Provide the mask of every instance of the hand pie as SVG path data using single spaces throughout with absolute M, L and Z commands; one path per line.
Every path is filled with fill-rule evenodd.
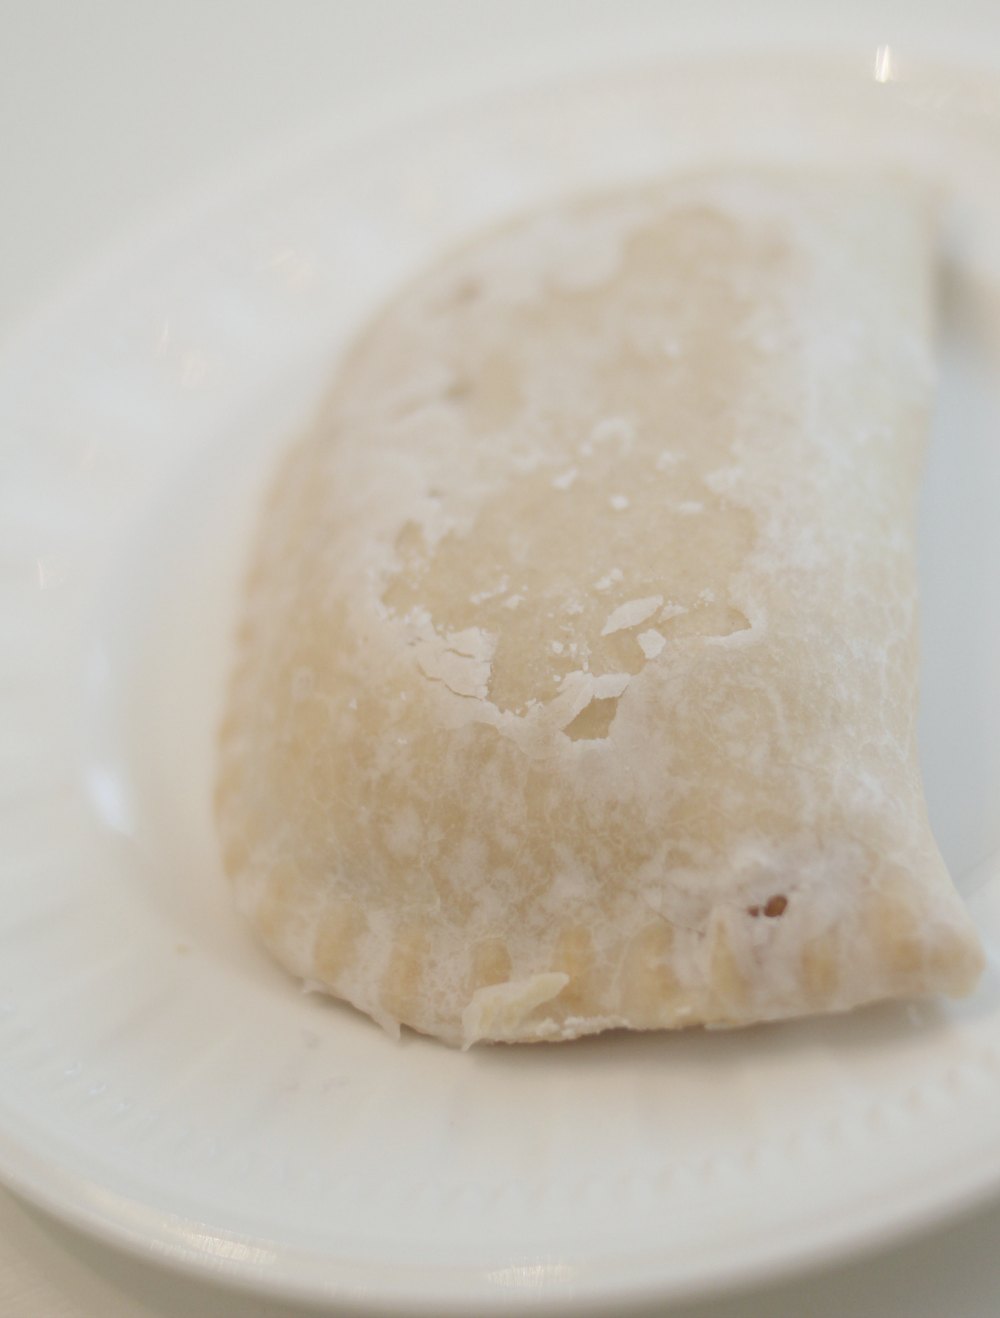
M 404 290 L 356 341 L 314 426 L 283 463 L 261 518 L 221 742 L 218 811 L 226 867 L 257 934 L 292 973 L 365 1011 L 392 1031 L 401 1022 L 452 1043 L 562 1039 L 607 1029 L 736 1024 L 842 1009 L 889 996 L 969 993 L 982 966 L 979 944 L 930 833 L 915 748 L 917 677 L 914 513 L 931 379 L 931 226 L 920 193 L 894 180 L 750 171 L 714 174 L 568 204 L 485 235 Z

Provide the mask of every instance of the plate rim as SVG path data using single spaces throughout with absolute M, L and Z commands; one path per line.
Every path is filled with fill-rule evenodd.
M 616 1279 L 563 1276 L 557 1264 L 550 1277 L 532 1277 L 519 1284 L 514 1274 L 498 1279 L 492 1269 L 474 1265 L 382 1268 L 303 1251 L 305 1263 L 284 1244 L 273 1251 L 273 1262 L 248 1263 L 234 1256 L 234 1248 L 261 1252 L 261 1242 L 250 1235 L 206 1229 L 206 1224 L 184 1216 L 160 1212 L 37 1155 L 10 1141 L 0 1126 L 0 1177 L 8 1190 L 62 1224 L 145 1263 L 257 1298 L 343 1306 L 342 1312 L 363 1315 L 398 1314 L 403 1318 L 459 1318 L 472 1312 L 499 1317 L 512 1311 L 548 1317 L 558 1313 L 602 1314 L 725 1296 L 774 1281 L 806 1275 L 843 1261 L 866 1258 L 892 1246 L 928 1233 L 943 1220 L 967 1215 L 996 1197 L 1000 1184 L 1000 1132 L 997 1128 L 997 1165 L 957 1174 L 943 1194 L 940 1182 L 908 1202 L 905 1211 L 859 1213 L 848 1222 L 840 1218 L 839 1230 L 814 1230 L 807 1244 L 788 1259 L 777 1246 L 771 1253 L 745 1249 L 721 1272 L 714 1272 L 709 1287 L 696 1266 L 685 1276 L 632 1278 L 633 1261 L 622 1255 Z M 148 1215 L 161 1221 L 158 1232 L 137 1228 L 137 1222 Z M 61 1196 L 52 1189 L 53 1179 L 77 1190 L 73 1197 Z M 99 1206 L 111 1198 L 118 1211 Z M 343 1276 L 351 1268 L 360 1276 Z

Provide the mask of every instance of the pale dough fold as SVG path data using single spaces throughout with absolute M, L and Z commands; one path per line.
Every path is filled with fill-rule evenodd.
M 392 1030 L 401 1022 L 449 1041 L 563 1039 L 599 1030 L 749 1022 L 847 1008 L 883 997 L 971 991 L 982 965 L 979 945 L 929 830 L 915 744 L 917 678 L 914 513 L 931 379 L 932 226 L 920 194 L 894 180 L 736 171 L 571 203 L 481 237 L 402 292 L 352 347 L 313 429 L 285 460 L 261 518 L 221 742 L 218 811 L 226 868 L 258 936 L 295 975 L 356 1005 Z

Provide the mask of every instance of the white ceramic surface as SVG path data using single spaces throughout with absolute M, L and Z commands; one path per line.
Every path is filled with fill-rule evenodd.
M 9 455 L 0 492 L 0 1169 L 10 1184 L 72 1221 L 154 1256 L 266 1290 L 428 1311 L 606 1306 L 613 1300 L 700 1294 L 883 1239 L 1000 1186 L 1000 979 L 992 962 L 978 996 L 963 1005 L 886 1006 L 845 1018 L 728 1034 L 603 1038 L 561 1048 L 452 1051 L 410 1035 L 397 1046 L 348 1009 L 302 994 L 256 950 L 231 912 L 217 862 L 208 808 L 214 733 L 238 580 L 256 493 L 274 455 L 315 403 L 340 346 L 379 299 L 450 241 L 504 214 L 553 195 L 723 157 L 889 159 L 932 173 L 950 185 L 941 388 L 922 527 L 925 652 L 923 747 L 934 826 L 992 950 L 1000 934 L 1000 816 L 1000 619 L 1000 535 L 990 498 L 1000 486 L 1000 179 L 1000 89 L 991 81 L 924 75 L 893 58 L 878 63 L 672 67 L 539 91 L 337 152 L 316 141 L 178 219 L 29 333 L 0 364 L 0 425 Z

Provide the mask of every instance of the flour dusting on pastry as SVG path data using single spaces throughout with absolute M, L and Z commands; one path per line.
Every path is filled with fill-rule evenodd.
M 261 516 L 222 738 L 217 808 L 227 870 L 258 936 L 292 972 L 391 1025 L 398 1021 L 456 1044 L 567 1038 L 604 1029 L 746 1023 L 850 1007 L 885 997 L 971 991 L 982 952 L 929 831 L 916 751 L 917 658 L 914 517 L 932 376 L 933 225 L 920 190 L 898 179 L 745 170 L 703 175 L 566 204 L 481 236 L 402 291 L 352 346 L 315 424 L 284 461 Z

